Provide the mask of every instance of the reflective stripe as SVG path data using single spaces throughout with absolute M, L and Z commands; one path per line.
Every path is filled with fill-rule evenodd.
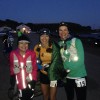
M 23 67 L 24 69 L 24 63 L 22 62 L 20 62 L 20 65 L 22 69 L 21 71 L 22 81 L 23 87 L 26 88 L 25 81 L 25 73 Z
M 22 90 L 19 89 L 19 97 L 22 97 Z
M 23 68 L 24 67 L 24 63 L 22 62 L 20 62 L 20 67 Z
M 23 68 L 24 68 L 24 63 L 22 62 L 20 62 L 20 65 L 19 65 L 17 56 L 14 54 L 14 66 L 20 67 L 21 68 L 21 72 L 22 82 L 23 88 L 26 88 L 25 77 L 25 72 Z M 17 75 L 16 76 L 16 83 L 19 84 L 19 81 Z
M 27 61 L 25 62 L 30 63 L 32 61 Z
M 19 66 L 17 57 L 14 53 L 14 66 L 18 66 L 17 67 Z M 19 82 L 16 74 L 16 81 L 17 85 Z
M 14 53 L 14 66 L 17 65 L 15 66 L 19 66 L 17 57 Z
M 14 60 L 14 62 L 18 62 L 18 60 Z
M 22 76 L 22 83 L 24 88 L 26 88 L 25 81 L 25 73 L 22 67 L 22 74 L 21 72 Z
M 19 64 L 18 58 L 14 53 L 14 68 L 15 66 L 19 68 L 20 68 L 21 73 L 20 71 L 20 73 L 22 78 L 21 79 L 22 83 L 22 87 L 24 88 L 28 87 L 25 85 L 27 85 L 26 83 L 26 79 L 27 75 L 26 77 L 27 73 L 26 75 L 24 74 L 28 72 L 24 70 L 26 70 L 25 67 L 26 69 L 25 64 L 24 62 L 20 62 Z M 29 69 L 30 67 L 32 72 L 32 65 L 31 56 L 29 56 L 26 60 L 26 65 Z M 31 73 L 29 72 L 28 76 L 31 81 L 33 78 Z M 16 75 L 16 83 L 19 84 L 20 84 L 18 79 L 19 79 L 18 75 Z
M 32 74 L 29 74 L 29 77 L 31 81 L 32 79 Z
M 16 82 L 18 85 L 19 82 L 17 76 L 16 77 Z

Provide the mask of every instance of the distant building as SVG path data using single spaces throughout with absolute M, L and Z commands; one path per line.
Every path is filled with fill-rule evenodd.
M 16 26 L 16 31 L 21 31 L 23 33 L 31 33 L 31 28 L 23 24 L 21 26 L 20 24 L 17 28 Z

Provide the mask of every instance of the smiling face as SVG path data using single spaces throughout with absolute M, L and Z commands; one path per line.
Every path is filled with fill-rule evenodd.
M 25 41 L 20 41 L 22 42 L 18 42 L 18 46 L 19 50 L 20 53 L 25 54 L 26 50 L 28 50 L 29 46 L 29 43 Z
M 42 45 L 47 46 L 49 43 L 49 35 L 44 34 L 40 36 L 40 41 Z
M 59 35 L 61 39 L 62 40 L 66 40 L 69 35 L 68 27 L 66 26 L 60 26 L 59 29 Z

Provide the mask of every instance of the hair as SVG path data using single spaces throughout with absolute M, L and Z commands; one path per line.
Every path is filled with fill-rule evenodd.
M 39 33 L 40 33 L 40 36 L 44 34 L 49 36 L 49 46 L 53 45 L 52 44 L 52 40 L 53 41 L 51 38 L 51 33 L 49 29 L 47 28 L 42 28 Z M 41 42 L 40 41 L 40 43 L 41 43 Z

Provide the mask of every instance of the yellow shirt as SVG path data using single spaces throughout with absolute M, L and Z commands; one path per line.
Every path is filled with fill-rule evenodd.
M 36 52 L 36 55 L 38 58 L 40 53 L 40 58 L 42 62 L 42 64 L 46 64 L 51 63 L 51 61 L 52 53 L 45 51 L 48 49 L 41 46 L 37 45 L 34 47 L 34 51 Z M 38 53 L 37 48 L 40 48 L 40 51 Z M 49 48 L 53 48 L 51 47 L 53 46 L 49 47 Z

